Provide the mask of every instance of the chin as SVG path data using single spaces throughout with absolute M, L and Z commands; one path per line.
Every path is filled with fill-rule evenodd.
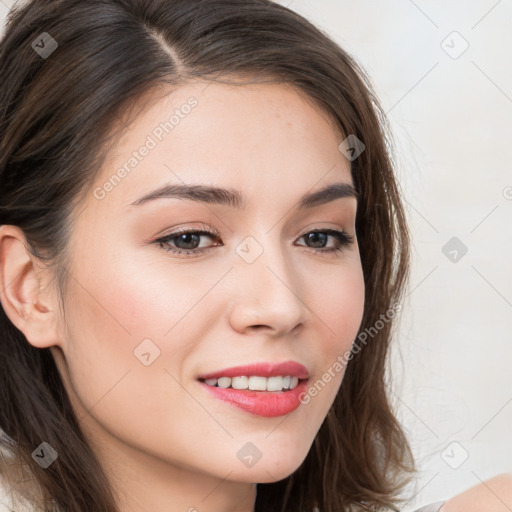
M 294 456 L 293 460 L 289 460 L 284 465 L 282 460 L 274 461 L 264 461 L 262 459 L 252 467 L 243 470 L 237 471 L 237 475 L 231 474 L 231 477 L 243 482 L 268 483 L 276 482 L 284 479 L 288 477 L 292 474 L 299 468 L 303 461 L 303 459 L 296 459 Z

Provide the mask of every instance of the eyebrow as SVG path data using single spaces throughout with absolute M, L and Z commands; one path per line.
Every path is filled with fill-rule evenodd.
M 131 205 L 141 205 L 160 198 L 177 198 L 190 200 L 198 202 L 211 204 L 224 205 L 234 208 L 243 210 L 247 210 L 247 203 L 242 193 L 236 189 L 194 184 L 167 184 L 135 200 Z M 342 182 L 331 184 L 317 191 L 307 193 L 300 199 L 296 208 L 298 210 L 302 210 L 311 208 L 328 203 L 341 198 L 353 197 L 359 199 L 359 194 L 351 184 Z

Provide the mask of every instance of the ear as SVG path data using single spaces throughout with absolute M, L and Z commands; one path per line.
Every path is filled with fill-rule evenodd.
M 39 260 L 30 253 L 24 233 L 19 227 L 11 225 L 0 225 L 0 301 L 6 314 L 14 325 L 23 333 L 30 344 L 37 348 L 46 348 L 60 343 L 58 328 L 59 310 L 55 294 L 51 286 L 51 274 L 49 269 L 40 264 Z

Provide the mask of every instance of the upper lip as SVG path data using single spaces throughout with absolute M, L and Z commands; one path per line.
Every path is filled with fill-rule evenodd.
M 266 377 L 279 376 L 294 376 L 300 379 L 305 379 L 309 378 L 309 373 L 307 368 L 303 365 L 294 361 L 286 361 L 280 363 L 264 362 L 256 363 L 240 366 L 232 367 L 200 375 L 197 379 L 210 379 L 224 377 L 251 376 L 262 376 Z

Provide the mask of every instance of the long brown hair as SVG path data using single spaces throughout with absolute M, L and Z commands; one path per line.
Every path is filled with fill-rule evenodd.
M 124 129 L 120 119 L 136 101 L 165 83 L 178 87 L 197 76 L 209 80 L 241 76 L 291 84 L 304 92 L 331 116 L 344 136 L 352 135 L 364 143 L 364 151 L 350 163 L 353 181 L 359 195 L 356 228 L 365 282 L 365 309 L 358 339 L 366 341 L 350 359 L 340 390 L 304 462 L 292 475 L 278 482 L 257 485 L 256 512 L 312 512 L 315 506 L 322 512 L 338 512 L 366 506 L 393 507 L 414 466 L 409 444 L 392 410 L 386 390 L 386 357 L 394 323 L 390 315 L 381 319 L 400 302 L 409 273 L 409 236 L 399 189 L 393 173 L 392 144 L 385 116 L 373 91 L 370 79 L 356 61 L 322 32 L 298 14 L 269 0 L 39 0 L 16 6 L 9 14 L 0 49 L 0 76 L 4 77 L 0 93 L 0 224 L 18 225 L 25 233 L 30 252 L 53 265 L 62 294 L 66 283 L 66 243 L 71 228 L 70 217 L 82 194 L 93 181 L 114 141 L 113 128 Z M 33 348 L 0 307 L 0 426 L 8 436 L 2 443 L 15 454 L 15 467 L 26 468 L 46 500 L 42 510 L 118 512 L 115 495 L 79 426 L 49 349 Z M 42 469 L 30 455 L 43 440 L 58 451 L 59 457 L 48 469 Z

